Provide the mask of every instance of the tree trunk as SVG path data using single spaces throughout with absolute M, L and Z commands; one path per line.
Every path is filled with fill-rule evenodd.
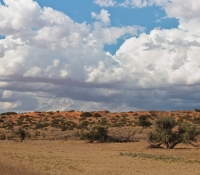
M 171 142 L 167 142 L 165 143 L 166 149 L 172 149 L 180 142 L 175 142 L 169 143 Z
M 169 149 L 172 149 L 180 142 L 176 142 L 172 143 L 172 146 L 171 144 Z

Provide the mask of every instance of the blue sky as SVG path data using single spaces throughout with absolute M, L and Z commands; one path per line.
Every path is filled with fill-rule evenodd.
M 104 9 L 108 10 L 110 14 L 111 26 L 123 26 L 136 25 L 141 26 L 145 28 L 145 32 L 148 33 L 155 28 L 163 28 L 168 29 L 173 28 L 177 28 L 179 21 L 175 18 L 167 18 L 164 9 L 158 6 L 154 6 L 142 8 L 134 8 L 134 9 L 129 7 L 125 8 L 119 7 L 103 7 Z M 56 0 L 37 0 L 37 3 L 42 7 L 50 7 L 54 9 L 62 12 L 69 16 L 73 21 L 80 23 L 86 22 L 87 24 L 91 24 L 97 20 L 91 17 L 91 12 L 99 13 L 103 8 L 96 4 L 91 0 L 72 0 L 74 1 L 68 0 L 59 0 L 59 4 Z M 119 38 L 117 44 L 109 45 L 105 45 L 104 50 L 114 54 L 116 51 L 124 41 L 124 38 Z M 0 0 L 1 3 L 4 4 L 3 0 Z M 5 37 L 0 35 L 0 39 L 1 38 Z
M 104 9 L 108 10 L 111 16 L 110 15 L 111 25 L 114 26 L 121 26 L 136 25 L 140 26 L 145 27 L 145 32 L 148 33 L 153 29 L 158 27 L 160 28 L 164 28 L 168 29 L 173 28 L 177 28 L 178 24 L 178 20 L 175 18 L 166 18 L 166 14 L 164 10 L 160 7 L 154 5 L 154 6 L 142 8 L 134 8 L 134 9 L 129 7 L 125 8 L 117 7 L 103 7 Z M 93 23 L 96 20 L 91 17 L 91 12 L 95 12 L 98 13 L 100 12 L 102 8 L 97 4 L 96 4 L 91 0 L 72 0 L 74 1 L 68 0 L 59 0 L 59 4 L 57 1 L 53 0 L 37 0 L 37 1 L 41 7 L 52 7 L 52 8 L 62 12 L 69 16 L 75 21 L 79 23 L 81 23 L 85 22 L 89 24 Z M 108 51 L 114 55 L 116 51 L 124 41 L 124 39 L 123 38 L 119 38 L 117 44 L 109 45 L 105 45 L 104 49 L 106 50 L 104 51 Z
M 199 53 L 200 49 L 200 1 L 194 0 L 189 1 L 185 0 L 118 0 L 47 0 L 0 0 L 0 112 L 10 111 L 61 110 L 69 110 L 73 109 L 85 111 L 98 110 L 123 111 L 146 110 L 163 110 L 192 109 L 200 107 L 199 97 L 200 65 Z

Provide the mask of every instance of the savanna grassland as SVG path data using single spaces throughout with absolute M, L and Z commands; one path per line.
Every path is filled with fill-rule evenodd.
M 27 171 L 30 175 L 35 173 L 36 170 L 42 174 L 75 175 L 81 174 L 86 175 L 90 174 L 95 175 L 109 174 L 118 175 L 118 174 L 131 175 L 135 174 L 140 175 L 175 175 L 179 174 L 184 175 L 196 175 L 200 174 L 199 170 L 200 168 L 200 158 L 199 149 L 181 145 L 172 150 L 160 149 L 146 149 L 147 143 L 144 141 L 132 143 L 86 143 L 83 141 L 59 141 L 40 140 L 36 141 L 17 142 L 9 141 L 0 141 L 1 148 L 0 155 L 1 162 L 9 166 L 17 165 L 19 167 L 26 167 Z M 22 175 L 27 173 L 18 173 Z
M 107 111 L 96 111 L 87 113 L 78 111 L 33 112 L 20 114 L 12 113 L 4 113 L 0 115 L 0 166 L 1 174 L 9 175 L 12 174 L 27 174 L 31 175 L 38 174 L 61 175 L 92 174 L 125 174 L 130 175 L 134 174 L 141 175 L 170 175 L 176 174 L 189 175 L 195 175 L 200 174 L 200 148 L 189 145 L 178 144 L 174 149 L 167 150 L 163 148 L 155 149 L 146 148 L 149 144 L 146 140 L 146 133 L 152 129 L 151 126 L 147 128 L 139 125 L 139 116 L 144 115 L 148 118 L 149 122 L 153 123 L 155 119 L 161 116 L 173 116 L 177 122 L 189 122 L 197 126 L 200 126 L 200 113 L 196 111 L 173 111 L 169 112 L 161 111 L 145 111 L 114 113 Z M 108 135 L 114 139 L 110 142 L 102 143 L 96 142 L 88 143 L 81 139 L 81 133 L 88 132 L 93 125 L 104 125 L 108 126 Z M 24 142 L 19 142 L 19 136 L 17 131 L 20 128 L 26 131 L 27 137 Z

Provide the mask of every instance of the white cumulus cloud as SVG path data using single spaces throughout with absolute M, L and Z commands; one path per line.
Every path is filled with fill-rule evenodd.
M 124 1 L 124 4 L 140 8 L 154 4 L 161 6 L 165 10 L 168 17 L 174 17 L 178 19 L 180 24 L 177 29 L 154 29 L 148 34 L 144 33 L 144 28 L 137 26 L 126 26 L 118 27 L 110 26 L 110 15 L 108 11 L 103 9 L 99 14 L 92 12 L 92 17 L 98 20 L 92 24 L 74 22 L 70 17 L 63 13 L 48 7 L 41 8 L 34 0 L 5 0 L 5 6 L 0 4 L 0 35 L 5 35 L 5 39 L 0 39 L 0 111 L 13 110 L 21 111 L 28 110 L 63 110 L 67 109 L 90 110 L 106 109 L 113 110 L 158 109 L 181 109 L 198 107 L 200 95 L 199 91 L 200 73 L 200 33 L 198 29 L 200 25 L 199 20 L 199 2 L 194 0 L 189 2 L 184 1 L 186 5 L 180 6 L 182 0 L 176 0 L 166 1 L 155 0 L 143 1 L 137 0 Z M 105 44 L 116 44 L 118 39 L 125 35 L 129 36 L 117 51 L 115 55 L 105 52 L 104 49 Z M 116 1 L 96 1 L 96 3 L 101 4 L 105 3 L 109 6 L 118 5 L 110 3 Z
M 101 14 L 96 14 L 95 12 L 91 12 L 92 18 L 94 18 L 101 21 L 103 24 L 109 25 L 110 23 L 110 17 L 109 19 L 110 15 L 107 10 L 102 9 L 100 13 Z
M 105 7 L 114 6 L 116 3 L 116 1 L 112 0 L 94 0 L 94 4 L 95 3 L 102 7 L 104 6 Z

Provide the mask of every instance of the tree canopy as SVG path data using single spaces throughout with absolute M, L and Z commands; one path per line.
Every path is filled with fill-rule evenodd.
M 189 123 L 186 123 L 178 124 L 173 117 L 159 117 L 159 118 L 155 120 L 154 126 L 154 130 L 149 132 L 147 135 L 147 138 L 152 147 L 158 147 L 162 144 L 163 144 L 167 147 L 166 148 L 170 149 L 174 148 L 177 144 L 182 143 L 195 145 L 191 142 L 196 142 L 196 135 L 197 137 L 200 133 L 199 129 L 195 126 Z

